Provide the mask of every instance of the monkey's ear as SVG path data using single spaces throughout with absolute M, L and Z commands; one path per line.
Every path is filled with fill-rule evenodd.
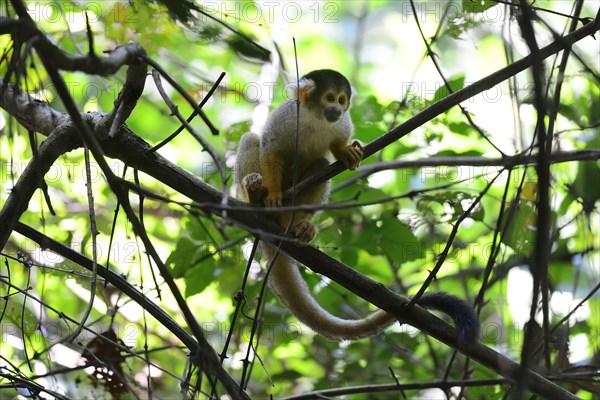
M 286 85 L 290 98 L 297 99 L 304 105 L 308 104 L 309 100 L 310 93 L 316 88 L 315 82 L 310 79 L 303 78 L 298 82 L 293 82 Z

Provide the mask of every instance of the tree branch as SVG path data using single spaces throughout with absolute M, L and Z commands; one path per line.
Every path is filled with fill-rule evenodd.
M 55 129 L 42 144 L 38 150 L 36 155 L 29 163 L 10 192 L 10 194 L 0 210 L 0 249 L 4 248 L 12 231 L 23 213 L 28 209 L 29 202 L 34 193 L 43 181 L 43 178 L 57 158 L 81 145 L 81 141 L 77 139 L 75 128 L 72 124 L 62 124 Z
M 464 167 L 497 167 L 507 169 L 512 169 L 517 166 L 524 165 L 535 165 L 538 159 L 537 154 L 516 154 L 516 155 L 497 158 L 491 158 L 476 156 L 436 156 L 412 160 L 399 159 L 372 163 L 359 167 L 356 174 L 340 183 L 331 190 L 335 191 L 338 190 L 368 176 L 381 171 L 414 168 L 443 167 L 457 167 L 457 169 Z M 550 163 L 554 164 L 575 161 L 596 160 L 600 159 L 600 148 L 596 149 L 587 149 L 571 151 L 564 151 L 552 153 L 550 157 Z
M 536 111 L 536 128 L 538 159 L 536 170 L 538 180 L 537 185 L 537 228 L 535 234 L 534 257 L 529 264 L 533 279 L 532 298 L 531 302 L 529 320 L 524 329 L 524 337 L 521 355 L 521 371 L 528 371 L 532 361 L 534 330 L 537 326 L 536 317 L 538 310 L 538 297 L 541 291 L 544 339 L 546 342 L 547 368 L 549 368 L 548 337 L 549 324 L 548 305 L 548 267 L 550 252 L 551 211 L 550 204 L 550 163 L 551 145 L 545 142 L 552 141 L 552 137 L 548 137 L 545 122 L 546 109 L 545 88 L 543 82 L 545 71 L 536 38 L 533 25 L 534 13 L 525 0 L 520 0 L 521 12 L 517 19 L 523 37 L 530 51 L 530 56 L 534 61 L 531 72 L 534 88 L 534 104 Z M 516 398 L 522 398 L 525 389 L 529 386 L 528 376 L 520 373 L 513 393 Z

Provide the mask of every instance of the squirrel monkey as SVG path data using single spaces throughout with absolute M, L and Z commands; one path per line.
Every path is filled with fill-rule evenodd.
M 356 141 L 348 143 L 354 128 L 348 112 L 352 93 L 349 81 L 341 74 L 333 70 L 324 69 L 313 71 L 303 76 L 297 84 L 293 84 L 294 96 L 282 104 L 271 113 L 260 137 L 253 133 L 246 133 L 242 138 L 239 146 L 235 170 L 236 178 L 247 201 L 251 203 L 263 202 L 266 207 L 277 207 L 292 205 L 290 201 L 282 201 L 282 192 L 292 186 L 295 172 L 298 182 L 330 164 L 326 156 L 330 153 L 352 171 L 358 166 L 363 156 L 363 147 Z M 285 254 L 277 254 L 276 249 L 270 244 L 263 242 L 261 247 L 264 258 L 273 263 L 269 278 L 269 284 L 277 296 L 299 320 L 318 333 L 335 340 L 358 339 L 378 333 L 396 321 L 394 317 L 381 309 L 363 319 L 349 320 L 336 317 L 321 307 L 310 293 L 307 286 L 293 260 Z M 417 303 L 422 306 L 437 309 L 450 315 L 457 325 L 459 345 L 465 346 L 477 340 L 479 333 L 478 319 L 472 308 L 461 299 L 443 292 L 424 294 Z M 275 218 L 284 229 L 288 228 L 301 245 L 305 245 L 316 236 L 316 228 L 312 223 L 313 211 L 298 210 L 294 212 L 275 212 Z M 319 205 L 327 202 L 330 186 L 328 181 L 309 188 L 296 196 L 295 204 Z M 297 113 L 298 102 L 300 112 L 299 119 Z M 296 150 L 296 137 L 298 133 L 298 145 Z

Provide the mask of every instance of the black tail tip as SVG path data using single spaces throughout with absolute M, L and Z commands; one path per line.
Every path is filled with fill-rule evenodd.
M 465 300 L 450 294 L 443 292 L 433 292 L 424 294 L 418 302 L 422 306 L 439 310 L 447 314 L 453 319 L 457 333 L 457 342 L 461 349 L 466 349 L 479 341 L 480 333 L 480 326 L 478 317 L 473 308 Z
M 479 341 L 480 335 L 480 325 L 476 315 L 471 309 L 471 313 L 456 315 L 454 318 L 457 334 L 457 342 L 461 349 L 466 349 Z

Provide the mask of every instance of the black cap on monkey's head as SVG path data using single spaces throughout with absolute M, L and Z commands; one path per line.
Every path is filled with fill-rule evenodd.
M 334 89 L 338 91 L 345 91 L 348 95 L 348 100 L 350 100 L 352 89 L 350 83 L 346 77 L 337 71 L 329 69 L 319 69 L 311 72 L 303 76 L 301 80 L 305 79 L 314 81 L 316 87 L 321 91 L 328 89 Z

